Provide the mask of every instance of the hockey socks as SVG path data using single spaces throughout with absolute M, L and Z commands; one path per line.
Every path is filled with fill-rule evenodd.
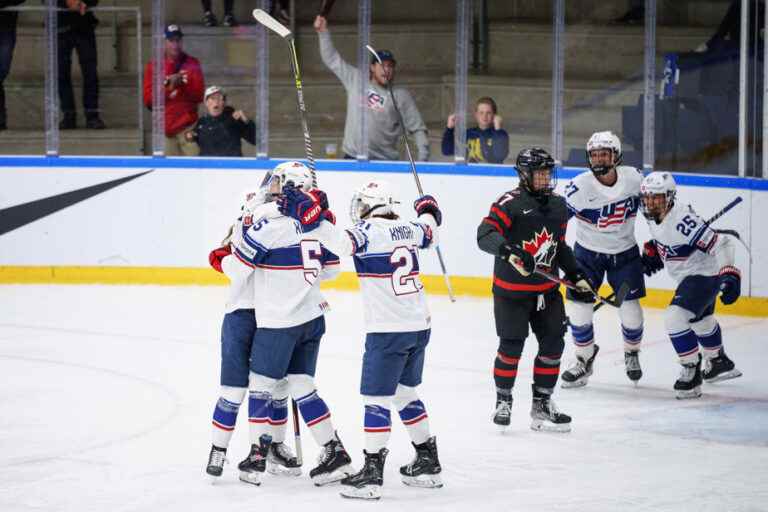
M 374 399 L 366 398 L 364 421 L 365 440 L 366 452 L 371 453 L 376 453 L 386 446 L 390 437 L 391 431 L 391 414 L 389 409 L 383 405 L 384 401 Z M 386 397 L 388 403 L 390 397 Z
M 699 356 L 698 338 L 692 329 L 688 328 L 687 329 L 669 334 L 671 340 L 674 348 L 678 355 L 681 364 L 697 363 Z
M 318 445 L 323 446 L 334 438 L 334 431 L 332 423 L 330 419 L 331 414 L 325 402 L 318 396 L 317 391 L 313 389 L 311 392 L 295 399 L 302 417 Z
M 547 356 L 539 354 L 534 360 L 533 379 L 534 386 L 538 388 L 549 389 L 553 389 L 557 382 L 559 373 L 560 361 L 560 357 Z
M 413 443 L 418 445 L 423 443 L 430 438 L 430 433 L 428 417 L 424 404 L 420 400 L 416 400 L 409 403 L 399 411 L 399 415 L 408 432 Z
M 212 443 L 215 447 L 226 449 L 229 443 L 236 425 L 238 410 L 245 395 L 246 389 L 226 386 L 222 386 L 221 395 L 216 404 L 213 414 L 212 423 L 213 427 L 212 432 Z
M 575 344 L 576 354 L 586 360 L 592 357 L 594 350 L 594 331 L 592 322 L 584 325 L 571 325 L 571 334 Z
M 514 387 L 518 369 L 518 364 L 520 359 L 520 355 L 513 356 L 504 354 L 500 351 L 499 351 L 494 362 L 494 380 L 496 388 L 505 389 L 510 389 Z
M 257 445 L 261 436 L 270 434 L 271 430 L 269 422 L 272 411 L 272 397 L 270 392 L 264 391 L 250 390 L 248 407 L 249 413 L 249 434 L 251 445 Z
M 621 329 L 624 342 L 624 348 L 625 352 L 632 352 L 639 351 L 643 335 L 643 325 L 635 329 L 626 327 L 622 323 Z

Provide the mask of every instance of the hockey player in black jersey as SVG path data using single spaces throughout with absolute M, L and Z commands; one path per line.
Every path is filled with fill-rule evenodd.
M 492 204 L 488 216 L 483 219 L 477 231 L 477 241 L 480 249 L 495 256 L 493 281 L 494 313 L 499 346 L 494 366 L 494 377 L 497 393 L 496 407 L 493 420 L 502 430 L 509 426 L 512 401 L 512 392 L 529 323 L 538 341 L 539 349 L 534 362 L 533 379 L 532 429 L 565 432 L 570 431 L 571 417 L 557 411 L 551 397 L 557 382 L 567 323 L 563 301 L 558 284 L 533 272 L 536 268 L 556 274 L 558 268 L 564 271 L 565 277 L 585 293 L 594 293 L 580 271 L 571 249 L 564 243 L 568 215 L 565 199 L 553 192 L 556 180 L 554 159 L 543 149 L 534 147 L 522 151 L 517 155 L 516 166 L 519 177 L 519 186 L 503 195 Z

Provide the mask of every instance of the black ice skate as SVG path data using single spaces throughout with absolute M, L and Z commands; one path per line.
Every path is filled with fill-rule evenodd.
M 492 417 L 493 423 L 497 425 L 500 431 L 504 432 L 510 424 L 511 410 L 513 400 L 511 394 L 497 393 L 496 407 Z
M 239 479 L 244 482 L 259 486 L 261 482 L 261 477 L 266 469 L 266 460 L 270 448 L 272 437 L 264 433 L 259 439 L 259 445 L 252 444 L 250 453 L 238 466 L 240 473 Z
M 534 389 L 534 396 L 530 415 L 532 419 L 531 425 L 531 429 L 537 431 L 560 432 L 570 432 L 571 428 L 571 417 L 558 411 L 550 396 Z
M 416 451 L 415 457 L 412 462 L 400 468 L 401 479 L 403 483 L 410 486 L 426 488 L 439 488 L 443 486 L 442 480 L 440 474 L 442 470 L 438 457 L 436 443 L 436 439 L 433 435 L 425 442 L 419 445 L 413 444 Z
M 368 453 L 364 450 L 365 460 L 364 465 L 359 472 L 348 476 L 342 479 L 341 483 L 343 487 L 340 493 L 342 497 L 356 499 L 377 500 L 381 498 L 381 488 L 383 484 L 383 470 L 388 450 L 383 447 L 379 452 L 373 453 Z
M 286 476 L 301 476 L 301 466 L 297 458 L 286 444 L 281 442 L 271 444 L 267 457 L 267 470 L 270 474 Z
M 314 468 L 310 471 L 310 476 L 313 482 L 316 486 L 320 486 L 339 481 L 353 472 L 351 465 L 351 459 L 338 437 L 334 432 L 334 437 L 327 443 L 323 447 L 322 451 L 318 457 L 318 466 Z
M 701 367 L 701 363 L 702 359 L 699 353 L 697 362 L 693 363 L 683 364 L 680 376 L 674 385 L 677 399 L 686 399 L 697 398 L 701 396 L 701 386 L 702 382 Z
M 643 373 L 639 361 L 639 351 L 626 351 L 624 355 L 625 355 L 625 370 L 628 378 L 636 384 L 641 378 Z
M 712 383 L 735 378 L 742 376 L 742 374 L 739 370 L 735 368 L 733 361 L 729 359 L 721 347 L 717 356 L 709 359 L 706 362 L 705 368 L 703 371 L 703 380 L 708 383 Z
M 223 472 L 223 466 L 226 461 L 226 448 L 220 448 L 212 445 L 209 455 L 208 463 L 206 469 L 206 473 L 214 477 L 220 477 Z
M 562 381 L 561 388 L 572 388 L 585 386 L 593 372 L 593 363 L 599 351 L 599 346 L 595 344 L 592 356 L 588 360 L 578 355 L 576 363 L 562 374 Z

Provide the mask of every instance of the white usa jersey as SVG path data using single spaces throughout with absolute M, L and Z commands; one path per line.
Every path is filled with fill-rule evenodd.
M 643 177 L 634 167 L 620 166 L 616 168 L 618 181 L 611 187 L 603 185 L 594 177 L 591 171 L 578 175 L 567 185 L 564 193 L 570 216 L 576 216 L 576 240 L 578 244 L 591 251 L 607 254 L 618 254 L 637 245 L 634 231 L 636 218 L 639 207 L 639 199 L 640 187 Z
M 224 257 L 221 262 L 222 271 L 230 280 L 227 300 L 225 306 L 225 313 L 230 313 L 239 309 L 254 309 L 254 292 L 253 273 L 251 269 L 239 263 L 236 257 L 233 255 Z M 232 226 L 232 234 L 241 233 L 253 224 L 253 211 L 263 203 L 262 197 L 257 197 L 257 193 L 247 195 L 246 202 L 243 206 L 241 215 Z
M 648 222 L 651 235 L 656 242 L 661 257 L 670 276 L 679 283 L 686 277 L 692 275 L 715 276 L 723 266 L 734 264 L 734 248 L 728 236 L 718 236 L 694 211 L 690 205 L 675 204 L 668 212 L 660 224 L 652 220 Z
M 259 327 L 284 328 L 300 325 L 319 317 L 329 308 L 319 289 L 320 280 L 339 273 L 339 259 L 325 248 L 312 233 L 304 233 L 298 222 L 279 213 L 276 203 L 272 202 L 256 208 L 253 213 L 253 223 L 250 227 L 243 226 L 233 237 L 233 254 L 244 265 L 253 269 L 254 306 Z
M 344 231 L 324 221 L 318 229 L 320 239 L 337 253 L 352 255 L 359 280 L 365 308 L 365 322 L 367 332 L 413 332 L 430 328 L 431 322 L 429 311 L 419 274 L 418 250 L 427 248 L 436 242 L 436 223 L 431 215 L 425 213 L 415 222 L 392 220 L 376 217 L 362 222 Z

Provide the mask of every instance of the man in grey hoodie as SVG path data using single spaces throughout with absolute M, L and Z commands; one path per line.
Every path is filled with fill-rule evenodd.
M 344 61 L 333 45 L 325 17 L 317 16 L 314 23 L 319 38 L 320 52 L 323 62 L 340 80 L 344 86 L 347 94 L 347 108 L 343 143 L 342 147 L 346 157 L 355 158 L 360 148 L 360 131 L 357 107 L 365 104 L 369 110 L 367 118 L 369 142 L 369 157 L 373 160 L 399 160 L 398 142 L 401 134 L 398 117 L 386 86 L 394 78 L 396 62 L 391 52 L 384 50 L 378 52 L 382 63 L 372 62 L 370 66 L 367 98 L 361 102 L 359 95 L 359 83 L 360 75 L 357 68 Z M 417 146 L 417 159 L 421 161 L 429 160 L 429 143 L 426 126 L 410 93 L 402 87 L 393 87 L 393 93 L 408 133 L 414 138 Z

